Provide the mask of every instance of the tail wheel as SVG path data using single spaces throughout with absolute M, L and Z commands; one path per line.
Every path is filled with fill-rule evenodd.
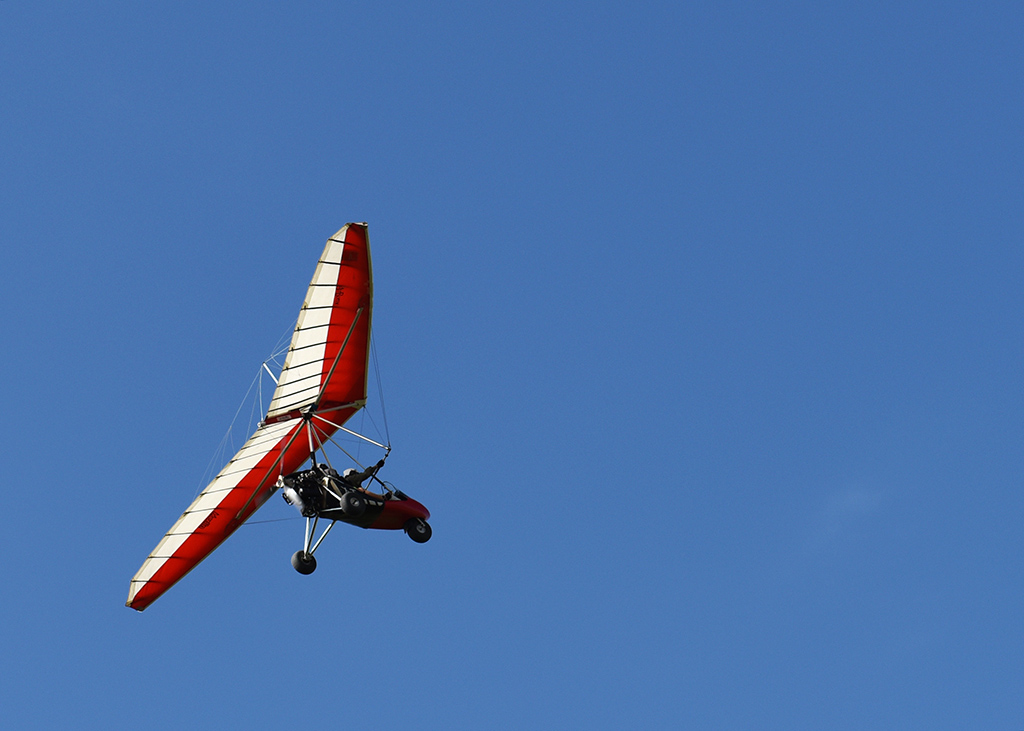
M 341 498 L 341 506 L 346 516 L 354 518 L 361 516 L 365 512 L 366 504 L 364 497 L 356 491 L 348 491 L 343 494 Z
M 421 543 L 425 543 L 431 538 L 432 532 L 431 528 L 427 522 L 421 519 L 413 518 L 408 521 L 404 526 L 404 530 L 414 542 Z
M 316 561 L 314 556 L 303 551 L 297 551 L 291 558 L 291 563 L 297 572 L 304 575 L 308 575 L 314 572 L 316 568 Z

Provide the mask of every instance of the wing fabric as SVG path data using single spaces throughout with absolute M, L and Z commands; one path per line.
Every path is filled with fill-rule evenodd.
M 216 549 L 274 493 L 278 476 L 298 470 L 311 455 L 310 444 L 319 445 L 365 403 L 368 353 L 372 300 L 372 285 L 366 224 L 348 224 L 328 241 L 307 294 L 278 385 L 265 421 L 174 524 L 143 564 L 131 582 L 127 606 L 142 611 Z M 318 419 L 316 425 L 301 411 L 315 405 L 329 421 Z
M 319 399 L 320 410 L 334 410 L 334 423 L 342 423 L 365 403 L 372 296 L 372 278 L 366 224 L 348 224 L 328 240 L 307 293 L 277 387 L 271 401 L 266 420 L 271 422 L 296 416 Z M 344 343 L 344 350 L 338 359 L 339 351 Z

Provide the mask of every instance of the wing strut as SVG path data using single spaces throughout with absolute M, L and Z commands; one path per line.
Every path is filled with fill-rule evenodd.
M 329 420 L 318 414 L 313 414 L 314 418 L 318 419 L 333 427 L 338 430 L 343 431 L 353 436 L 363 440 L 373 445 L 381 448 L 390 450 L 390 447 L 373 440 L 361 434 Z
M 365 307 L 359 307 L 356 312 L 347 334 L 324 381 L 320 391 L 315 400 L 308 408 L 305 415 L 307 419 L 318 410 L 319 406 L 327 387 L 344 351 Z

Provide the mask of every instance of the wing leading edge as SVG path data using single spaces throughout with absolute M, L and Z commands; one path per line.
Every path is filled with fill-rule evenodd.
M 263 423 L 164 536 L 131 581 L 127 605 L 141 612 L 217 548 L 274 493 L 278 476 L 295 471 L 311 456 L 311 444 L 320 444 L 365 404 L 372 304 L 372 277 L 366 224 L 348 224 L 328 240 L 307 293 L 277 387 Z M 329 412 L 328 421 L 318 419 L 315 425 L 309 417 L 314 411 Z

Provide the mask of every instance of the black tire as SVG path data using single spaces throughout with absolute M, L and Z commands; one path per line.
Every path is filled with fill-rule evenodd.
M 421 543 L 425 543 L 430 540 L 432 533 L 430 525 L 424 520 L 423 519 L 410 519 L 404 526 L 404 530 L 414 542 Z
M 365 512 L 366 506 L 365 498 L 359 493 L 355 491 L 347 491 L 341 497 L 341 507 L 346 516 L 352 518 L 356 518 L 360 516 Z
M 291 558 L 291 563 L 297 572 L 304 575 L 308 575 L 314 572 L 316 568 L 316 560 L 314 556 L 310 554 L 306 554 L 302 551 L 297 551 Z

